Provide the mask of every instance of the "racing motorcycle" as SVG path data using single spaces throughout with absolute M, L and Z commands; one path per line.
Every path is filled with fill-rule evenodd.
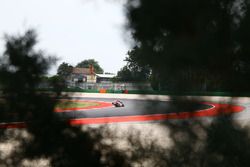
M 125 106 L 120 100 L 116 100 L 111 103 L 116 107 L 124 107 Z

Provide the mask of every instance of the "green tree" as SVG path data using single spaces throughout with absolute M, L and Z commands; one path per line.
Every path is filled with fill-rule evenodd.
M 63 62 L 64 63 L 60 64 L 57 70 L 57 72 L 58 76 L 59 76 L 64 79 L 65 79 L 69 76 L 70 76 L 71 73 L 73 69 L 73 66 L 72 66 L 67 63 Z
M 96 73 L 102 74 L 104 71 L 101 67 L 98 62 L 93 59 L 86 59 L 88 60 L 84 60 L 77 64 L 76 67 L 83 68 L 89 68 L 91 64 L 92 66 L 93 64 L 94 69 Z
M 132 71 L 127 67 L 129 66 L 125 66 L 121 68 L 118 72 L 116 78 L 117 81 L 133 81 Z
M 135 60 L 143 63 L 147 65 L 157 74 L 161 84 L 164 89 L 175 90 L 226 90 L 231 91 L 250 90 L 248 85 L 250 80 L 249 55 L 250 50 L 248 46 L 248 42 L 250 38 L 250 32 L 248 31 L 250 27 L 249 8 L 250 6 L 248 1 L 230 0 L 213 1 L 187 0 L 158 0 L 154 1 L 142 0 L 129 0 L 126 7 L 127 8 L 128 28 L 132 33 L 134 40 L 134 46 L 138 51 Z
M 122 81 L 143 82 L 148 81 L 149 81 L 150 76 L 151 74 L 151 70 L 149 67 L 142 64 L 138 63 L 138 61 L 136 61 L 135 57 L 137 54 L 136 50 L 135 49 L 128 52 L 128 57 L 126 57 L 125 61 L 127 61 L 127 64 L 122 68 L 118 71 L 117 76 L 117 80 Z

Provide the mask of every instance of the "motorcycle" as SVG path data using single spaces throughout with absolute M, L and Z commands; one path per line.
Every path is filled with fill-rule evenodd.
M 116 107 L 124 107 L 125 106 L 120 100 L 116 100 L 111 103 Z

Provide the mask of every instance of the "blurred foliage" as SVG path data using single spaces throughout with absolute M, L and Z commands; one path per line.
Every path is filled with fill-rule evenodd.
M 163 121 L 159 123 L 160 134 L 164 133 L 168 134 L 162 138 L 153 139 L 154 133 L 147 131 L 149 136 L 142 136 L 133 128 L 128 128 L 131 134 L 127 133 L 122 137 L 123 142 L 115 143 L 113 135 L 123 131 L 119 128 L 117 132 L 113 130 L 108 131 L 103 127 L 83 131 L 79 126 L 72 127 L 64 119 L 53 112 L 61 91 L 54 96 L 35 91 L 41 80 L 47 79 L 43 77 L 55 58 L 50 56 L 45 56 L 45 52 L 35 50 L 36 34 L 34 30 L 29 30 L 24 35 L 6 36 L 6 48 L 0 64 L 0 80 L 2 91 L 0 105 L 1 120 L 8 121 L 26 121 L 29 137 L 19 138 L 19 143 L 8 157 L 3 157 L 0 151 L 0 166 L 23 166 L 24 161 L 42 158 L 48 159 L 51 166 L 87 166 L 91 167 L 104 166 L 144 166 L 195 167 L 242 167 L 249 166 L 250 146 L 249 127 L 238 123 L 230 116 L 223 115 L 217 119 L 208 119 L 176 120 Z M 204 1 L 192 0 L 188 1 L 180 0 L 175 1 L 165 0 L 148 1 L 144 0 L 129 0 L 127 4 L 127 15 L 129 19 L 129 28 L 132 32 L 135 40 L 134 53 L 127 59 L 140 67 L 148 67 L 157 87 L 161 89 L 182 90 L 216 90 L 220 89 L 234 91 L 248 90 L 249 58 L 248 59 L 249 21 L 248 2 L 241 0 Z M 172 97 L 173 102 L 180 106 L 189 104 L 186 98 L 179 100 Z M 0 143 L 9 139 L 2 136 L 6 130 L 0 130 Z M 160 141 L 168 137 L 167 148 L 162 147 Z M 156 103 L 150 106 L 143 106 L 145 111 L 149 108 L 152 113 Z M 56 76 L 51 79 L 54 83 L 61 79 Z M 140 123 L 143 128 L 140 132 L 144 132 L 149 128 Z M 232 103 L 236 100 L 232 98 L 228 103 Z M 119 145 L 122 149 L 117 149 Z
M 84 131 L 79 127 L 72 127 L 64 118 L 59 116 L 54 110 L 59 98 L 68 98 L 61 95 L 59 83 L 61 79 L 59 76 L 48 78 L 44 76 L 49 68 L 57 59 L 51 56 L 45 56 L 45 52 L 34 50 L 37 40 L 37 36 L 35 30 L 27 30 L 24 34 L 13 36 L 6 35 L 5 40 L 6 44 L 4 54 L 1 58 L 0 73 L 0 81 L 2 90 L 1 94 L 0 113 L 0 122 L 25 122 L 26 126 L 27 135 L 17 135 L 18 144 L 7 158 L 3 156 L 6 152 L 0 149 L 0 166 L 10 166 L 8 167 L 23 166 L 24 161 L 43 158 L 48 159 L 50 165 L 55 167 L 82 166 L 96 167 L 103 166 L 129 166 L 124 154 L 118 150 L 107 144 L 101 142 L 103 137 L 99 130 L 93 130 L 89 132 Z M 38 85 L 44 80 L 49 80 L 57 89 L 50 93 L 46 93 L 37 91 Z M 9 129 L 0 129 L 0 144 L 13 136 L 9 134 L 4 135 Z
M 23 120 L 29 120 L 35 115 L 39 113 L 39 111 L 44 110 L 44 114 L 49 112 L 53 110 L 54 101 L 48 98 L 44 95 L 39 95 L 36 90 L 39 84 L 44 78 L 44 76 L 51 65 L 56 61 L 56 57 L 49 56 L 45 57 L 44 52 L 40 50 L 38 51 L 33 49 L 37 42 L 35 30 L 29 30 L 23 35 L 12 36 L 6 35 L 5 38 L 6 42 L 4 55 L 1 57 L 0 74 L 0 80 L 2 92 L 2 96 L 4 97 L 5 104 L 2 108 L 1 112 L 3 116 L 11 117 L 11 113 L 13 113 L 18 121 Z M 7 115 L 3 114 L 5 111 Z
M 126 13 L 128 21 L 127 29 L 131 31 L 134 42 L 134 46 L 133 51 L 137 53 L 133 56 L 133 60 L 142 66 L 147 65 L 150 67 L 158 80 L 160 89 L 169 90 L 188 90 L 245 91 L 249 91 L 250 73 L 249 62 L 250 64 L 249 54 L 250 50 L 248 46 L 250 37 L 250 19 L 249 2 L 244 0 L 214 0 L 210 1 L 190 0 L 158 0 L 154 1 L 140 0 L 128 0 L 126 7 Z

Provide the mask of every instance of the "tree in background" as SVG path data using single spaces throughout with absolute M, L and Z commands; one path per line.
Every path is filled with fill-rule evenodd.
M 64 63 L 60 64 L 57 70 L 57 75 L 65 80 L 68 76 L 69 77 L 73 69 L 73 66 L 67 63 L 63 62 Z
M 117 76 L 115 79 L 115 80 L 120 81 L 133 81 L 134 79 L 132 75 L 133 75 L 131 70 L 129 69 L 127 65 L 123 67 L 118 71 Z
M 149 67 L 145 65 L 138 63 L 140 61 L 136 61 L 135 55 L 136 56 L 137 54 L 135 49 L 128 52 L 128 57 L 126 57 L 125 61 L 127 61 L 127 64 L 122 68 L 118 71 L 117 75 L 116 80 L 121 81 L 138 82 L 142 82 L 149 81 L 151 71 Z
M 93 65 L 95 72 L 96 73 L 102 74 L 104 71 L 101 67 L 98 62 L 93 59 L 86 59 L 88 60 L 84 60 L 77 64 L 76 67 L 81 68 L 89 68 L 91 64 L 92 65 Z
M 250 70 L 249 66 L 250 60 L 249 54 L 250 50 L 249 46 L 250 32 L 250 13 L 249 9 L 250 5 L 248 1 L 233 0 L 211 1 L 189 0 L 191 1 L 181 0 L 158 0 L 154 1 L 142 0 L 129 0 L 126 6 L 128 22 L 128 28 L 132 33 L 134 40 L 134 47 L 137 51 L 135 58 L 136 62 L 141 63 L 150 67 L 155 75 L 161 88 L 167 90 L 216 90 L 237 91 L 250 90 L 249 86 L 250 78 Z

